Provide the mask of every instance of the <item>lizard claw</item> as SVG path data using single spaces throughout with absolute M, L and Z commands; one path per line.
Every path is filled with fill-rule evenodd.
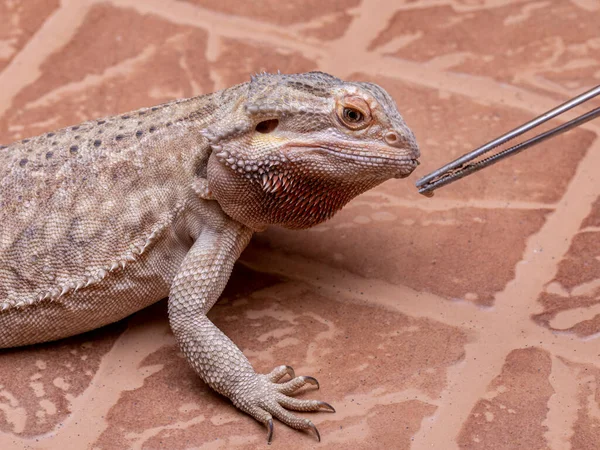
M 310 384 L 315 385 L 317 389 L 320 389 L 320 387 L 319 383 L 317 379 L 311 376 L 304 376 L 302 377 L 307 384 Z
M 322 401 L 320 401 L 319 404 L 320 408 L 325 411 L 335 413 L 336 411 L 334 407 L 326 402 Z
M 320 434 L 316 426 L 311 422 L 308 423 L 309 428 L 313 430 L 316 435 L 318 442 L 320 442 L 321 441 Z
M 295 373 L 294 369 L 290 366 L 286 365 L 281 365 L 272 370 L 267 376 L 270 381 L 276 383 L 287 374 L 291 379 L 295 379 Z
M 267 426 L 268 430 L 267 441 L 268 445 L 271 445 L 273 436 L 274 427 L 272 418 L 269 418 L 267 421 Z
M 291 380 L 292 379 L 296 377 L 294 369 L 290 366 L 286 365 L 285 368 L 286 368 L 286 372 L 289 376 Z

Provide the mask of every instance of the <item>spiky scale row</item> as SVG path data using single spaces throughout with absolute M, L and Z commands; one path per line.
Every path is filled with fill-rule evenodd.
M 279 117 L 287 115 L 316 113 L 317 111 L 313 108 L 309 106 L 285 104 L 273 105 L 263 104 L 265 105 L 247 104 L 245 107 L 246 112 L 251 115 L 273 115 Z
M 140 256 L 146 252 L 149 247 L 158 237 L 171 224 L 173 219 L 183 208 L 183 203 L 177 207 L 173 216 L 157 224 L 142 244 L 131 244 L 128 251 L 104 267 L 95 269 L 95 273 L 83 279 L 75 281 L 70 281 L 38 294 L 37 297 L 33 297 L 23 300 L 11 302 L 6 301 L 0 304 L 0 312 L 12 307 L 20 308 L 32 305 L 40 301 L 57 301 L 65 296 L 69 294 L 73 294 L 80 290 L 101 282 L 111 273 L 123 270 L 130 264 L 138 260 Z
M 202 135 L 207 138 L 211 145 L 217 145 L 221 141 L 234 137 L 241 134 L 247 130 L 249 124 L 242 122 L 223 127 L 219 125 L 211 127 L 201 131 Z
M 278 167 L 287 160 L 281 155 L 271 155 L 259 160 L 241 158 L 237 155 L 225 150 L 219 144 L 210 144 L 215 155 L 222 164 L 239 173 L 244 174 L 247 179 L 253 179 L 260 182 L 265 192 L 272 193 L 276 192 L 288 185 L 288 170 L 280 170 Z

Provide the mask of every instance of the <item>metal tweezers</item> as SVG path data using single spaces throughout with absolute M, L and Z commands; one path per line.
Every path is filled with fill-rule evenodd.
M 468 153 L 416 181 L 416 185 L 419 189 L 419 193 L 429 197 L 433 196 L 433 191 L 493 164 L 505 158 L 518 153 L 530 147 L 585 123 L 600 116 L 600 106 L 576 118 L 518 144 L 478 161 L 473 162 L 473 160 L 553 118 L 595 97 L 600 95 L 600 85 L 566 102 L 505 134 Z

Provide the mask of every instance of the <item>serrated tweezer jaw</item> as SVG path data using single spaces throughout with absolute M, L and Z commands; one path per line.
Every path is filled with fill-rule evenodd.
M 433 191 L 493 164 L 505 158 L 518 153 L 526 149 L 583 124 L 600 116 L 600 106 L 554 128 L 529 139 L 481 159 L 477 160 L 481 156 L 499 147 L 505 143 L 537 127 L 547 121 L 595 97 L 600 95 L 600 85 L 550 110 L 530 121 L 470 152 L 423 177 L 415 183 L 420 193 L 429 197 L 433 196 Z

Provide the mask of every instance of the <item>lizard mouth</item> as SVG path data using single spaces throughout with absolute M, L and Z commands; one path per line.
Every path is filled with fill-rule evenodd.
M 368 153 L 362 149 L 354 149 L 351 147 L 342 147 L 332 148 L 328 146 L 313 143 L 307 144 L 302 144 L 294 143 L 293 148 L 298 149 L 302 149 L 303 153 L 307 151 L 316 151 L 331 155 L 357 165 L 377 169 L 381 169 L 382 174 L 388 174 L 389 177 L 398 179 L 408 177 L 416 168 L 420 164 L 414 152 L 410 148 L 403 151 L 400 149 L 395 149 L 392 153 L 387 146 L 380 148 L 377 146 L 372 147 Z M 286 156 L 291 160 L 295 159 L 292 152 L 288 152 Z
M 409 176 L 418 166 L 420 163 L 418 159 L 412 159 L 408 161 L 406 161 L 406 166 L 404 166 L 400 172 L 394 176 L 394 178 L 399 179 L 405 178 Z
M 333 149 L 326 146 L 312 144 L 310 145 L 296 145 L 296 147 L 304 147 L 308 150 L 318 150 L 352 162 L 373 166 L 384 166 L 391 165 L 399 167 L 401 170 L 408 171 L 407 176 L 421 163 L 417 159 L 408 157 L 404 155 L 400 156 L 392 156 L 387 152 L 379 152 L 375 151 L 368 155 L 363 152 L 354 151 L 347 149 Z

